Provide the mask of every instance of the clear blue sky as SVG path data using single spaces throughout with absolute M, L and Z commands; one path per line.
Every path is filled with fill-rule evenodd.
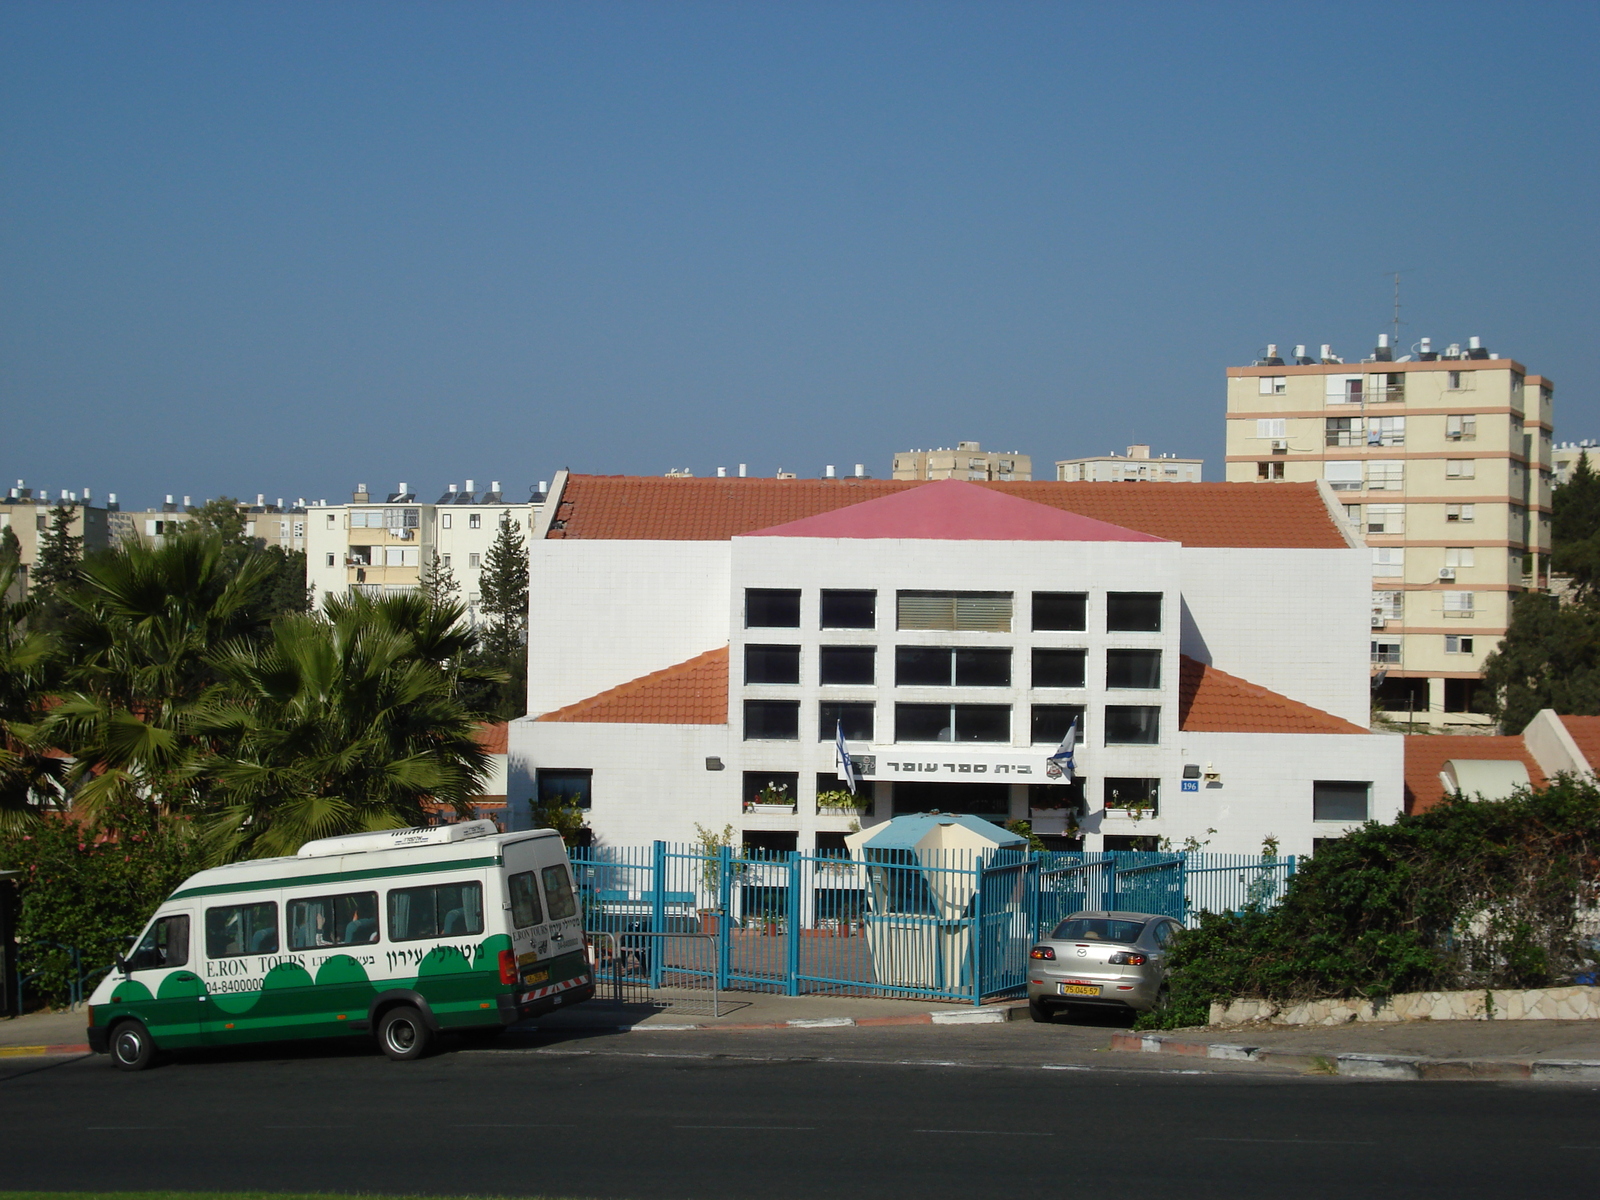
M 1248 362 L 1267 343 L 1326 343 L 1355 360 L 1390 326 L 1392 270 L 1403 271 L 1403 341 L 1478 336 L 1557 382 L 1557 438 L 1599 435 L 1596 297 L 1600 4 L 515 3 L 11 3 L 0 14 L 0 482 L 117 491 L 128 505 L 175 493 L 345 498 L 357 482 L 435 492 L 468 476 L 519 493 L 557 468 L 627 474 L 748 463 L 757 475 L 863 462 L 883 476 L 893 450 L 973 440 L 1051 461 L 1140 442 L 1208 459 L 1207 477 L 1221 478 L 1223 368 Z

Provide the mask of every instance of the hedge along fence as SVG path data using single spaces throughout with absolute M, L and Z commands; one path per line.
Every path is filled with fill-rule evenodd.
M 0 836 L 0 867 L 19 871 L 20 909 L 17 930 L 19 974 L 29 980 L 24 989 L 24 1003 L 63 1003 L 72 998 L 79 970 L 83 973 L 85 996 L 156 908 L 179 883 L 203 865 L 197 841 L 187 820 L 158 816 L 153 806 L 135 799 L 112 803 L 92 824 L 56 814 Z
M 1165 1012 L 1141 1018 L 1143 1028 L 1205 1024 L 1211 1003 L 1254 997 L 1281 1002 L 1353 997 L 1379 1000 L 1400 992 L 1550 987 L 1593 971 L 1600 931 L 1600 789 L 1565 775 L 1547 788 L 1499 801 L 1452 799 L 1422 815 L 1402 817 L 1389 826 L 1371 823 L 1301 862 L 1278 906 L 1223 915 L 1203 914 L 1198 927 L 1180 934 L 1171 951 L 1172 1004 Z

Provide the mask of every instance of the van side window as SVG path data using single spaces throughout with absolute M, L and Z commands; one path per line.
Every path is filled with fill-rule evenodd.
M 188 959 L 189 937 L 189 917 L 185 915 L 173 915 L 157 919 L 128 960 L 129 970 L 164 969 L 186 965 Z
M 542 873 L 548 913 L 551 920 L 559 920 L 572 917 L 576 912 L 576 905 L 568 872 L 565 866 L 558 865 L 544 868 Z
M 205 919 L 207 956 L 212 959 L 251 954 L 276 954 L 279 949 L 277 922 L 277 903 L 230 906 L 207 909 Z
M 543 921 L 534 873 L 527 871 L 511 875 L 508 880 L 514 927 L 520 929 L 538 925 Z
M 395 941 L 431 939 L 483 933 L 482 884 L 475 882 L 391 890 L 388 894 L 389 937 Z
M 288 905 L 289 946 L 291 950 L 308 950 L 324 947 L 370 944 L 378 940 L 377 911 L 377 895 L 374 891 L 344 895 L 292 900 Z

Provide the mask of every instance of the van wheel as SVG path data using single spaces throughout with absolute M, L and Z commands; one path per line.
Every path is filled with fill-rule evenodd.
M 409 1006 L 400 1006 L 388 1010 L 380 1020 L 378 1035 L 380 1046 L 386 1055 L 395 1061 L 408 1061 L 418 1059 L 426 1054 L 432 1043 L 432 1033 L 419 1009 Z
M 1036 1001 L 1029 1001 L 1028 1008 L 1032 1021 L 1040 1023 L 1051 1023 L 1053 1018 L 1053 1008 Z
M 110 1041 L 110 1055 L 115 1066 L 126 1071 L 139 1071 L 149 1068 L 155 1060 L 156 1047 L 146 1027 L 138 1021 L 124 1021 L 112 1030 Z

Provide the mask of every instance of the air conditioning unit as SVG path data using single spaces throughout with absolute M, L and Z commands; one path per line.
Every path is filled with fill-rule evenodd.
M 1273 453 L 1287 453 L 1289 448 L 1287 440 L 1283 439 L 1272 440 L 1271 447 Z
M 1438 579 L 1441 581 L 1454 581 L 1456 577 L 1456 568 L 1452 567 L 1443 567 L 1438 572 Z
M 1386 624 L 1386 619 L 1382 613 L 1374 612 L 1371 617 L 1371 628 L 1376 629 L 1383 629 Z

